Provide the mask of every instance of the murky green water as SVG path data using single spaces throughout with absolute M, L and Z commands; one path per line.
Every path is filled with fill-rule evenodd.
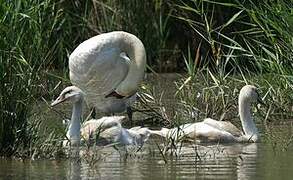
M 117 151 L 110 148 L 101 150 L 108 153 L 99 162 L 92 162 L 84 160 L 79 161 L 75 160 L 60 160 L 62 161 L 50 160 L 22 161 L 14 160 L 0 159 L 0 177 L 3 179 L 131 179 L 135 180 L 140 179 L 230 179 L 264 179 L 268 180 L 283 179 L 292 179 L 293 175 L 293 149 L 287 149 L 287 151 L 274 151 L 269 144 L 260 143 L 258 144 L 242 144 L 220 145 L 191 146 L 182 148 L 180 157 L 169 157 L 166 165 L 163 161 L 156 147 L 150 144 L 146 145 L 142 151 L 125 159 L 122 158 Z
M 0 159 L 0 179 L 112 179 L 124 179 L 131 180 L 148 179 L 152 180 L 161 179 L 254 179 L 261 179 L 268 180 L 283 179 L 293 179 L 293 145 L 292 141 L 293 127 L 292 122 L 285 125 L 269 127 L 269 130 L 261 130 L 263 142 L 255 144 L 198 145 L 189 145 L 183 146 L 179 152 L 180 156 L 167 156 L 167 163 L 164 162 L 156 143 L 163 143 L 157 139 L 152 139 L 143 147 L 142 151 L 132 154 L 126 158 L 111 147 L 95 152 L 98 154 L 102 154 L 101 159 L 97 161 L 91 160 L 91 155 L 85 156 L 80 160 L 73 159 L 61 160 L 44 160 L 26 161 L 6 159 Z M 36 110 L 45 113 L 45 116 L 50 116 L 50 119 L 44 117 L 44 121 L 57 126 L 61 126 L 61 119 L 65 117 L 53 113 L 51 109 L 40 105 Z M 156 80 L 152 82 L 158 90 L 163 89 L 172 90 L 174 86 L 173 79 L 179 77 L 167 77 L 171 81 L 160 80 Z M 71 108 L 68 104 L 58 108 L 66 117 L 70 117 Z M 172 99 L 173 91 L 165 94 L 171 97 L 167 99 Z M 275 130 L 272 132 L 267 132 L 270 130 Z

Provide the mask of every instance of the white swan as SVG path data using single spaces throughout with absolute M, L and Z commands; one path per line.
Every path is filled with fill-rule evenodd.
M 69 86 L 64 89 L 56 99 L 56 100 L 51 103 L 51 107 L 53 107 L 65 101 L 70 101 L 73 105 L 71 118 L 68 130 L 66 135 L 67 137 L 70 141 L 70 145 L 75 146 L 79 146 L 80 142 L 80 121 L 82 117 L 82 107 L 84 96 L 82 91 L 78 88 L 74 86 Z
M 85 141 L 91 143 L 89 144 L 95 143 L 98 145 L 104 145 L 113 144 L 124 145 L 122 146 L 128 145 L 143 146 L 143 145 L 148 139 L 150 135 L 151 134 L 149 129 L 147 128 L 138 127 L 134 127 L 130 129 L 123 128 L 121 124 L 122 119 L 126 119 L 125 116 L 110 116 L 108 117 L 103 117 L 99 119 L 93 119 L 88 121 L 84 123 L 81 129 L 81 136 Z
M 80 146 L 81 135 L 85 140 L 89 140 L 96 133 L 98 133 L 98 138 L 106 140 L 106 143 L 116 143 L 122 145 L 137 145 L 142 146 L 143 144 L 148 138 L 150 134 L 149 130 L 146 128 L 139 128 L 137 127 L 129 129 L 126 129 L 121 126 L 121 121 L 126 118 L 123 116 L 115 116 L 105 117 L 98 119 L 93 119 L 86 122 L 81 126 L 80 122 L 82 114 L 82 107 L 84 96 L 83 92 L 75 86 L 69 86 L 64 89 L 58 97 L 51 105 L 52 107 L 63 102 L 68 101 L 73 102 L 73 107 L 71 119 L 68 130 L 66 135 L 70 142 L 71 146 Z
M 135 101 L 136 93 L 139 84 L 142 80 L 146 63 L 146 55 L 143 43 L 135 36 L 129 33 L 119 31 L 115 31 L 98 35 L 87 40 L 80 44 L 72 53 L 69 58 L 69 67 L 71 83 L 83 91 L 86 102 L 91 106 L 93 106 L 103 112 L 110 113 L 123 112 L 131 103 Z
M 170 129 L 166 128 L 162 128 L 161 130 L 155 130 L 151 132 L 151 133 L 170 138 L 177 140 L 184 138 L 185 139 L 194 140 L 197 142 L 259 142 L 260 136 L 252 117 L 250 110 L 251 103 L 258 101 L 258 102 L 263 103 L 259 95 L 255 86 L 247 85 L 242 88 L 240 92 L 238 101 L 239 105 L 239 110 L 240 118 L 243 130 L 243 133 L 238 129 L 232 123 L 223 121 L 219 121 L 208 118 L 201 122 L 185 124 L 175 128 Z

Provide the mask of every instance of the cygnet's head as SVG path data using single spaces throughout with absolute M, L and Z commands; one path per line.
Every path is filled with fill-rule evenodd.
M 264 104 L 261 98 L 261 96 L 260 96 L 256 87 L 252 85 L 245 85 L 241 90 L 239 96 L 239 101 L 240 99 L 242 100 L 246 100 L 244 101 L 250 102 L 252 103 L 257 102 L 261 104 Z
M 51 103 L 51 105 L 52 107 L 65 101 L 69 101 L 73 103 L 75 103 L 79 101 L 82 101 L 83 99 L 83 94 L 82 90 L 75 86 L 68 86 L 70 87 L 66 87 L 60 94 L 55 101 Z

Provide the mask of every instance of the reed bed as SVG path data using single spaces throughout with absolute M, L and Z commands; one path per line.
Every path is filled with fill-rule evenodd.
M 261 88 L 264 100 L 268 102 L 269 106 L 261 108 L 267 122 L 275 122 L 275 116 L 280 116 L 284 119 L 292 119 L 292 111 L 293 69 L 292 65 L 293 49 L 292 27 L 293 23 L 292 5 L 283 0 L 274 1 L 266 0 L 255 2 L 251 1 L 181 0 L 158 0 L 144 1 L 134 0 L 129 2 L 108 0 L 77 0 L 73 1 L 51 0 L 38 1 L 26 0 L 3 1 L 0 6 L 0 63 L 0 156 L 33 157 L 31 156 L 45 157 L 49 154 L 62 154 L 62 149 L 60 145 L 65 129 L 46 123 L 46 117 L 38 118 L 34 107 L 45 99 L 50 100 L 57 94 L 56 90 L 70 83 L 68 79 L 68 56 L 79 43 L 90 37 L 107 31 L 122 30 L 130 32 L 136 35 L 145 43 L 148 59 L 148 72 L 180 72 L 188 73 L 176 82 L 177 90 L 175 97 L 179 108 L 172 110 L 171 117 L 165 109 L 160 96 L 151 94 L 151 90 L 147 87 L 142 88 L 142 92 L 150 95 L 148 100 L 153 102 L 154 119 L 159 119 L 160 123 L 171 126 L 184 121 L 195 121 L 203 117 L 220 117 L 225 119 L 230 116 L 229 112 L 236 108 L 235 100 L 240 87 L 247 83 L 254 84 Z M 50 108 L 46 105 L 45 112 L 51 112 Z M 159 110 L 155 108 L 159 103 Z M 60 121 L 58 125 L 63 126 Z M 60 86 L 55 85 L 61 82 Z

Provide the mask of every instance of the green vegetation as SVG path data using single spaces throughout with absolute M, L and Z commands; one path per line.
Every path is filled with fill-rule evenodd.
M 292 36 L 293 28 L 293 4 L 283 0 L 274 1 L 266 0 L 255 2 L 251 1 L 181 0 L 171 1 L 163 0 L 139 1 L 141 0 L 125 1 L 104 0 L 100 1 L 81 0 L 73 1 L 49 0 L 40 1 L 26 0 L 16 0 L 12 1 L 1 1 L 0 10 L 0 62 L 0 156 L 30 156 L 37 155 L 44 158 L 49 154 L 59 154 L 64 129 L 57 126 L 53 128 L 46 123 L 46 116 L 36 120 L 35 104 L 43 99 L 53 99 L 53 90 L 58 81 L 66 81 L 68 72 L 67 63 L 67 57 L 78 44 L 84 40 L 99 33 L 115 30 L 124 30 L 135 34 L 144 42 L 148 56 L 148 71 L 165 72 L 185 72 L 189 74 L 177 82 L 178 90 L 175 96 L 184 112 L 192 112 L 196 109 L 199 113 L 199 117 L 226 117 L 228 112 L 235 108 L 237 92 L 242 85 L 246 83 L 256 84 L 261 88 L 264 99 L 270 105 L 263 108 L 266 122 L 272 122 L 275 116 L 286 116 L 281 119 L 292 119 L 293 95 L 293 69 L 292 65 L 293 49 L 293 40 Z M 193 113 L 180 114 L 179 111 L 174 113 L 176 119 L 196 120 Z M 170 119 L 165 115 L 162 123 L 167 124 Z M 164 111 L 163 106 L 157 114 Z M 57 70 L 62 73 L 55 76 Z

